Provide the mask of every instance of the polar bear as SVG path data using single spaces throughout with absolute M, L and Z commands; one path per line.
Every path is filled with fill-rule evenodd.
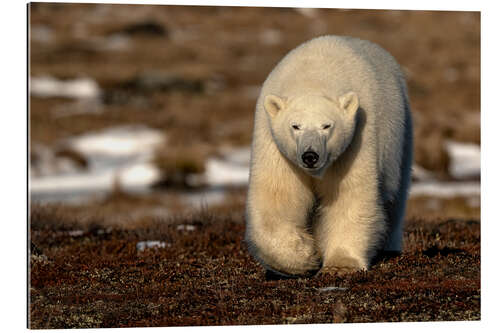
M 399 66 L 390 54 L 374 43 L 350 37 L 334 36 L 322 36 L 302 44 L 285 56 L 271 72 L 264 83 L 257 101 L 253 135 L 249 184 L 246 208 L 246 230 L 245 237 L 250 253 L 267 269 L 275 273 L 290 276 L 308 275 L 317 272 L 345 272 L 368 269 L 379 250 L 401 252 L 404 214 L 410 180 L 412 157 L 412 123 L 405 79 Z

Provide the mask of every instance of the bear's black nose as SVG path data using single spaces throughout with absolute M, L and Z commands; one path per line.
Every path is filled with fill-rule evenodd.
M 302 159 L 308 168 L 313 168 L 319 158 L 319 156 L 316 152 L 309 150 L 302 154 Z

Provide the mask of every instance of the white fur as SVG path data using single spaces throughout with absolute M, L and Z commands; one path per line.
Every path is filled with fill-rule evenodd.
M 403 219 L 409 183 L 412 158 L 412 126 L 405 81 L 398 64 L 385 50 L 370 42 L 348 37 L 324 36 L 305 43 L 290 52 L 272 71 L 263 85 L 256 107 L 247 208 L 247 221 L 246 238 L 251 253 L 267 268 L 283 274 L 299 275 L 318 270 L 368 269 L 371 261 L 378 250 L 401 251 Z M 319 152 L 318 169 L 307 169 L 301 159 L 301 153 L 311 147 Z

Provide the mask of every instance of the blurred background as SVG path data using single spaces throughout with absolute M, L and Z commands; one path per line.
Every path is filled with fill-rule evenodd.
M 30 195 L 32 205 L 53 205 L 70 213 L 92 212 L 118 224 L 127 225 L 181 214 L 202 208 L 243 216 L 247 182 L 254 109 L 260 86 L 278 61 L 290 50 L 313 37 L 327 34 L 348 35 L 376 42 L 390 52 L 402 66 L 407 78 L 414 120 L 415 160 L 407 217 L 415 219 L 453 218 L 480 218 L 480 12 L 359 10 L 277 8 L 31 3 L 30 8 L 30 122 Z

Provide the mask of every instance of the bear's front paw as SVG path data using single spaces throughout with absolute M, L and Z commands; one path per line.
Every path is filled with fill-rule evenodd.
M 349 267 L 348 267 L 347 267 L 327 266 L 329 267 L 323 267 L 320 272 L 320 274 L 330 274 L 343 275 L 353 273 L 357 271 L 362 270 L 361 268 Z
M 302 276 L 309 275 L 318 271 L 321 265 L 321 258 L 316 250 L 313 238 L 308 234 L 296 233 L 294 234 L 289 234 L 281 239 L 277 248 L 278 250 L 273 256 L 273 260 L 267 263 L 270 267 L 274 271 L 284 275 Z
M 293 274 L 297 274 L 299 275 L 317 271 L 320 269 L 321 263 L 321 259 L 312 242 L 304 242 L 297 247 L 292 263 L 291 267 L 289 268 L 290 272 L 297 271 Z
M 336 274 L 341 275 L 363 270 L 367 270 L 367 266 L 362 259 L 356 259 L 356 258 L 345 253 L 347 251 L 341 250 L 337 250 L 334 255 L 329 257 L 322 268 L 320 273 L 332 274 Z

